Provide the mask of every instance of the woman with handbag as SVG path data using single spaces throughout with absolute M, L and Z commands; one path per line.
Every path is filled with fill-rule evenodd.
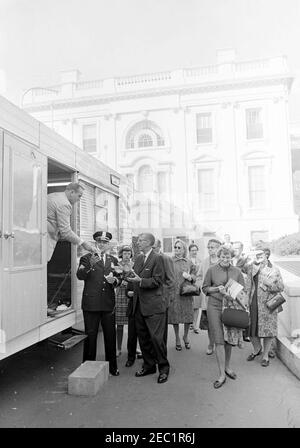
M 183 286 L 188 290 L 196 280 L 196 276 L 190 273 L 193 268 L 193 264 L 187 257 L 187 246 L 181 239 L 176 239 L 174 246 L 174 255 L 172 259 L 174 263 L 175 277 L 175 290 L 174 295 L 170 300 L 168 312 L 168 323 L 173 325 L 176 342 L 176 350 L 181 352 L 182 348 L 179 332 L 179 324 L 184 323 L 184 330 L 183 341 L 186 349 L 190 349 L 191 345 L 189 339 L 189 328 L 193 321 L 193 295 L 181 295 L 186 293 L 182 289 Z
M 248 266 L 247 273 L 247 282 L 249 292 L 250 320 L 249 335 L 253 348 L 253 352 L 247 357 L 247 361 L 252 361 L 263 351 L 261 366 L 265 367 L 269 366 L 269 353 L 273 338 L 277 336 L 277 320 L 278 308 L 273 310 L 268 308 L 268 302 L 273 299 L 276 293 L 281 293 L 284 289 L 284 284 L 279 269 L 274 266 L 268 268 L 268 261 L 263 248 L 256 251 L 254 262 Z M 261 338 L 263 341 L 263 347 L 261 343 Z
M 218 263 L 208 268 L 207 272 L 205 276 L 202 288 L 203 293 L 208 297 L 207 311 L 208 323 L 212 340 L 215 345 L 215 350 L 217 362 L 219 370 L 219 378 L 213 384 L 215 388 L 219 388 L 226 382 L 226 375 L 232 379 L 236 379 L 237 375 L 230 367 L 231 354 L 232 346 L 236 341 L 228 339 L 228 335 L 227 331 L 224 332 L 224 326 L 222 320 L 223 302 L 225 303 L 224 297 L 228 294 L 225 286 L 230 278 L 244 286 L 244 279 L 241 270 L 231 265 L 231 261 L 233 254 L 231 250 L 225 247 L 221 246 L 217 254 L 219 259 Z

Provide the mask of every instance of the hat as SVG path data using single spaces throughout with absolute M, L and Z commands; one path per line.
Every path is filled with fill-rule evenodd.
M 93 234 L 93 239 L 95 240 L 99 240 L 97 239 L 108 242 L 109 241 L 112 239 L 112 234 L 109 232 L 102 231 L 98 231 Z

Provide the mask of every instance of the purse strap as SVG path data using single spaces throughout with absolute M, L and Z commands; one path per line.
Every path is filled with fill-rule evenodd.
M 240 300 L 236 297 L 236 299 L 235 299 L 237 302 L 241 307 L 244 311 L 247 311 L 246 307 L 244 306 Z

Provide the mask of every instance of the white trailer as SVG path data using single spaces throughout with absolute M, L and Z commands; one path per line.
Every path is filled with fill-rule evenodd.
M 47 266 L 47 194 L 52 191 L 62 191 L 70 181 L 79 181 L 85 188 L 83 197 L 79 204 L 75 204 L 72 220 L 72 229 L 86 240 L 92 240 L 92 234 L 98 229 L 108 230 L 112 232 L 115 239 L 119 239 L 119 183 L 125 179 L 119 174 L 66 140 L 19 108 L 12 104 L 4 98 L 0 96 L 0 192 L 1 204 L 0 227 L 0 360 L 75 325 L 82 319 L 80 308 L 81 300 L 82 283 L 77 280 L 76 275 L 79 253 L 78 247 L 65 242 L 58 244 L 51 263 Z M 50 314 L 49 309 L 53 304 L 53 296 L 59 305 L 59 299 L 69 307 L 66 311 Z M 57 295 L 57 290 L 67 275 L 67 279 Z

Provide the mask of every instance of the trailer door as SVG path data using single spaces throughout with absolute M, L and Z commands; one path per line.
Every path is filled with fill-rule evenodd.
M 11 135 L 4 133 L 3 186 L 3 232 L 2 239 L 3 261 L 3 282 L 2 327 L 7 341 L 38 327 L 46 318 L 46 229 L 47 166 L 47 158 L 38 152 L 35 147 Z

